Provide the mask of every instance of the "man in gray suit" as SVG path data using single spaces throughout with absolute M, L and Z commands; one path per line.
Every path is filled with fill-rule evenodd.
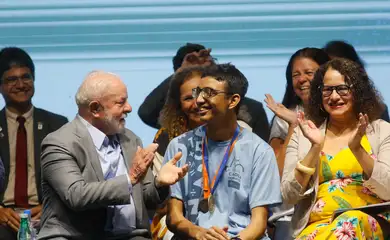
M 38 220 L 41 215 L 41 205 L 42 193 L 41 189 L 40 146 L 43 139 L 47 134 L 58 129 L 63 125 L 68 122 L 66 117 L 33 106 L 32 100 L 35 90 L 35 66 L 30 56 L 22 49 L 15 47 L 8 47 L 0 50 L 0 91 L 5 101 L 6 105 L 0 112 L 0 157 L 4 167 L 4 180 L 3 191 L 0 190 L 0 240 L 17 240 L 17 233 L 20 223 L 18 212 L 30 208 L 33 220 Z
M 79 111 L 75 119 L 55 132 L 48 135 L 42 143 L 42 153 L 41 157 L 43 198 L 43 212 L 39 239 L 78 239 L 82 240 L 109 239 L 148 239 L 150 235 L 147 209 L 154 208 L 169 196 L 169 185 L 176 183 L 186 174 L 188 167 L 177 168 L 176 164 L 182 153 L 176 155 L 167 165 L 162 168 L 158 175 L 154 179 L 149 169 L 158 145 L 153 144 L 143 149 L 141 141 L 133 132 L 125 128 L 125 118 L 132 110 L 127 100 L 127 88 L 117 75 L 96 70 L 88 75 L 78 90 L 76 97 L 76 101 Z

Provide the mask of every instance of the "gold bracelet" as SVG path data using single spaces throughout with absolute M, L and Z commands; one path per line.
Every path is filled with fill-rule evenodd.
M 315 171 L 315 168 L 310 168 L 303 165 L 301 163 L 302 159 L 301 161 L 298 161 L 296 167 L 297 170 L 308 175 L 313 175 Z

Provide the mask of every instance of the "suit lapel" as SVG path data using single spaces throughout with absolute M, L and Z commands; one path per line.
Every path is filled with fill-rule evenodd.
M 72 121 L 75 125 L 75 132 L 74 130 L 75 135 L 79 137 L 81 141 L 85 144 L 90 153 L 92 157 L 90 160 L 92 166 L 99 181 L 104 181 L 103 171 L 102 170 L 100 162 L 98 153 L 94 144 L 92 138 L 85 125 L 79 118 L 81 118 L 82 117 L 78 116 Z
M 5 170 L 5 179 L 4 186 L 8 186 L 8 182 L 10 167 L 10 160 L 9 143 L 8 132 L 7 121 L 5 112 L 5 108 L 3 108 L 0 112 L 0 151 L 1 159 L 3 163 Z M 0 197 L 1 201 L 2 201 L 4 192 Z
M 122 151 L 122 153 L 125 163 L 127 169 L 131 169 L 128 167 L 131 166 L 133 156 L 134 156 L 137 147 L 134 141 L 130 138 L 124 134 L 119 134 L 119 138 Z M 136 225 L 138 226 L 142 226 L 143 212 L 143 192 L 141 186 L 141 184 L 137 184 L 132 187 L 132 195 L 135 207 L 136 213 Z
M 41 199 L 41 169 L 40 162 L 41 144 L 44 138 L 50 131 L 49 127 L 46 121 L 45 120 L 45 115 L 40 109 L 34 108 L 33 111 L 33 125 L 34 147 L 34 155 L 35 173 L 36 183 L 38 195 L 39 199 Z

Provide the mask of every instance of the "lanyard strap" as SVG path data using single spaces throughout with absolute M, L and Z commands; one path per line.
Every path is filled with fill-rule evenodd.
M 233 136 L 227 148 L 222 161 L 219 167 L 215 172 L 214 177 L 210 186 L 209 177 L 209 162 L 207 146 L 207 139 L 205 126 L 203 129 L 205 134 L 204 135 L 202 143 L 202 164 L 203 184 L 204 198 L 209 198 L 210 194 L 214 194 L 214 193 L 219 182 L 220 181 L 229 158 L 234 148 L 235 143 L 237 142 L 237 138 L 240 131 L 240 127 L 238 125 Z M 211 192 L 210 190 L 211 187 Z

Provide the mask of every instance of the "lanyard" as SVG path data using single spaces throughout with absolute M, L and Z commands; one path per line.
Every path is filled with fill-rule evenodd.
M 210 194 L 214 194 L 214 193 L 219 182 L 221 178 L 230 155 L 233 150 L 234 146 L 237 141 L 237 138 L 240 131 L 240 127 L 238 125 L 233 136 L 227 148 L 222 161 L 219 167 L 216 171 L 213 179 L 211 184 L 210 186 L 209 179 L 209 170 L 208 163 L 209 161 L 207 147 L 207 141 L 206 130 L 204 126 L 204 133 L 205 131 L 204 137 L 202 143 L 202 164 L 203 184 L 204 198 L 209 198 Z M 210 193 L 210 189 L 211 187 L 211 191 Z

